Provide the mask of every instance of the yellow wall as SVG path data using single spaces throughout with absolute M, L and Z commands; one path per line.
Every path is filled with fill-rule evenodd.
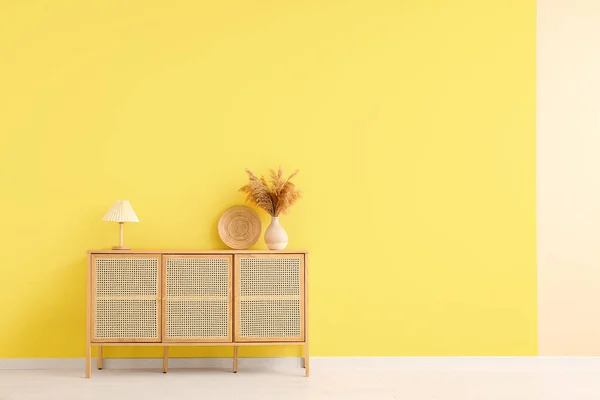
M 118 227 L 100 220 L 115 198 L 128 198 L 142 222 L 125 226 L 127 243 L 136 248 L 223 248 L 216 233 L 217 218 L 228 207 L 243 201 L 236 189 L 245 182 L 245 166 L 261 173 L 276 165 L 302 170 L 296 181 L 306 196 L 282 221 L 290 236 L 290 247 L 311 249 L 311 329 L 313 355 L 531 355 L 537 352 L 535 228 L 535 1 L 427 0 L 275 1 L 155 1 L 54 1 L 3 1 L 0 5 L 0 195 L 2 260 L 0 266 L 0 357 L 83 357 L 85 250 L 114 245 Z M 229 355 L 230 349 L 177 349 L 173 355 Z M 298 350 L 244 350 L 241 355 L 296 355 Z M 110 350 L 109 356 L 155 355 L 156 351 L 146 349 Z

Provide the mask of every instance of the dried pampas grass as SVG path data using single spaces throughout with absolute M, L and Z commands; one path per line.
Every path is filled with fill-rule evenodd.
M 246 172 L 249 178 L 249 183 L 240 188 L 240 191 L 246 194 L 246 201 L 263 209 L 273 217 L 277 217 L 281 214 L 286 214 L 292 206 L 302 197 L 300 192 L 291 180 L 299 171 L 292 173 L 286 180 L 283 176 L 284 172 L 281 166 L 278 171 L 270 170 L 270 183 L 263 177 L 259 178 L 251 171 L 247 169 Z

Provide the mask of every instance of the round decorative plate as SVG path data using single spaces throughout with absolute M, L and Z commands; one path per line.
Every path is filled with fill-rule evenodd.
M 250 207 L 240 205 L 231 207 L 224 212 L 220 218 L 218 225 L 218 230 L 221 240 L 228 246 L 233 249 L 246 249 L 254 245 L 259 239 L 262 230 L 260 218 Z

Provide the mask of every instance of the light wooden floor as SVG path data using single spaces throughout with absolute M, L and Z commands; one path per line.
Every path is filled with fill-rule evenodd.
M 81 370 L 0 370 L 0 400 L 104 400 L 135 399 L 145 400 L 188 399 L 242 399 L 253 400 L 348 399 L 381 400 L 399 399 L 408 400 L 459 400 L 538 400 L 593 400 L 600 400 L 600 361 L 577 367 L 556 365 L 549 367 L 534 365 L 496 365 L 491 361 L 479 365 L 467 366 L 447 363 L 406 367 L 372 367 L 350 368 L 313 367 L 311 378 L 304 378 L 300 368 L 241 370 L 237 375 L 223 369 L 171 369 L 167 375 L 157 370 L 112 370 L 94 371 L 93 379 L 83 379 Z

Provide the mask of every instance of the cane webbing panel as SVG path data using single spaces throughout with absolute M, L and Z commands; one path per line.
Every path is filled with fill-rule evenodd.
M 230 290 L 229 286 L 230 278 L 230 258 L 212 258 L 200 256 L 196 257 L 168 258 L 166 264 L 166 340 L 228 340 L 230 336 Z
M 159 340 L 158 317 L 159 273 L 159 259 L 150 257 L 146 258 L 124 256 L 118 258 L 112 257 L 100 258 L 94 258 L 94 280 L 95 284 L 93 289 L 95 314 L 94 319 L 93 334 L 95 339 L 126 339 Z
M 262 258 L 254 257 L 240 257 L 237 264 L 236 277 L 238 288 L 236 305 L 237 309 L 237 339 L 241 340 L 245 339 L 294 340 L 299 340 L 302 336 L 303 325 L 301 308 L 302 296 L 302 279 L 303 269 L 300 257 L 266 257 Z

